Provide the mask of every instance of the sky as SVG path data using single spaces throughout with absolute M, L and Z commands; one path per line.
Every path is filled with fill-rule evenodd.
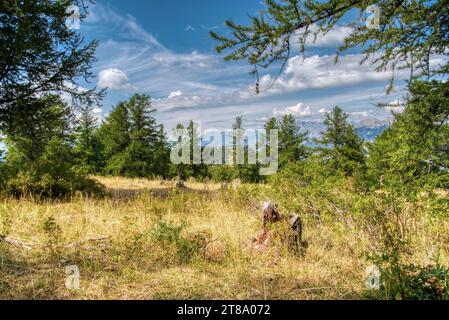
M 369 64 L 360 65 L 361 55 L 357 48 L 341 56 L 338 64 L 334 63 L 336 49 L 350 30 L 341 24 L 326 35 L 318 38 L 315 43 L 310 42 L 304 56 L 295 51 L 279 79 L 272 85 L 278 69 L 274 68 L 266 71 L 261 80 L 262 94 L 255 94 L 255 80 L 249 73 L 252 67 L 244 62 L 225 62 L 222 55 L 215 53 L 214 48 L 217 43 L 208 35 L 211 30 L 226 34 L 225 20 L 230 18 L 239 23 L 249 22 L 248 15 L 253 15 L 265 8 L 261 0 L 192 0 L 188 1 L 180 0 L 97 0 L 95 5 L 90 8 L 88 18 L 81 23 L 79 31 L 87 40 L 98 39 L 100 43 L 93 71 L 95 77 L 90 85 L 108 89 L 108 94 L 100 107 L 95 110 L 100 118 L 104 118 L 116 103 L 127 99 L 136 92 L 149 95 L 156 110 L 156 119 L 170 130 L 180 123 L 186 123 L 190 120 L 201 121 L 202 128 L 229 129 L 237 116 L 243 116 L 245 128 L 261 128 L 269 117 L 292 113 L 300 123 L 308 123 L 308 127 L 313 129 L 313 124 L 322 122 L 325 113 L 338 105 L 346 111 L 354 124 L 369 123 L 374 126 L 384 124 L 391 120 L 393 111 L 399 110 L 405 94 L 405 75 L 399 74 L 394 93 L 387 95 L 385 90 L 392 75 L 388 72 L 377 73 Z M 382 109 L 375 105 L 380 102 L 391 104 L 390 108 Z M 350 15 L 346 20 L 355 19 L 355 15 Z

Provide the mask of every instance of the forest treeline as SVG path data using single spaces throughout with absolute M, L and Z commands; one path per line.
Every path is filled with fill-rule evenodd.
M 129 177 L 196 179 L 213 179 L 217 181 L 240 179 L 244 182 L 265 182 L 271 178 L 259 175 L 260 164 L 213 166 L 194 164 L 173 165 L 170 160 L 170 143 L 163 125 L 156 123 L 150 97 L 144 94 L 136 94 L 127 101 L 118 103 L 100 126 L 92 112 L 106 94 L 104 90 L 84 89 L 80 82 L 94 78 L 90 68 L 95 61 L 96 40 L 86 44 L 78 32 L 67 27 L 65 20 L 69 15 L 65 8 L 70 4 L 80 7 L 80 21 L 86 18 L 88 3 L 82 0 L 62 1 L 26 0 L 19 4 L 14 1 L 3 1 L 0 6 L 0 133 L 8 152 L 1 157 L 0 170 L 0 187 L 8 193 L 62 196 L 78 191 L 96 192 L 102 189 L 89 175 L 113 175 Z M 398 29 L 384 27 L 383 37 L 370 28 L 355 29 L 338 51 L 343 51 L 372 39 L 363 52 L 368 56 L 378 53 L 379 71 L 400 64 L 402 68 L 412 68 L 414 72 L 408 86 L 408 95 L 404 112 L 396 115 L 393 124 L 372 143 L 361 141 L 348 121 L 347 115 L 338 107 L 325 116 L 324 122 L 326 129 L 314 143 L 317 147 L 307 147 L 308 135 L 297 124 L 293 116 L 286 115 L 280 119 L 271 118 L 265 125 L 266 130 L 279 129 L 280 171 L 310 165 L 324 167 L 316 171 L 353 177 L 363 190 L 391 186 L 410 192 L 420 187 L 433 188 L 448 186 L 449 157 L 448 99 L 449 85 L 446 79 L 448 68 L 447 60 L 443 59 L 438 68 L 430 68 L 432 55 L 446 55 L 448 46 L 447 15 L 434 9 L 444 7 L 445 0 L 423 6 L 412 15 L 410 9 L 417 4 L 407 2 L 396 8 L 387 2 L 368 1 L 382 7 L 381 25 L 388 26 L 388 19 L 405 15 L 404 25 L 427 26 L 425 36 L 421 35 L 420 42 L 412 41 L 419 33 L 415 27 Z M 217 47 L 218 52 L 231 51 L 225 60 L 245 60 L 254 67 L 253 73 L 257 75 L 260 67 L 287 60 L 291 47 L 285 36 L 302 26 L 306 26 L 311 15 L 317 17 L 315 32 L 325 32 L 341 18 L 341 13 L 359 5 L 348 0 L 346 5 L 327 2 L 323 4 L 294 1 L 268 2 L 269 14 L 275 22 L 271 24 L 258 16 L 254 17 L 252 26 L 240 26 L 228 20 L 227 25 L 233 32 L 235 39 L 212 33 L 212 37 L 220 43 Z M 178 124 L 178 129 L 186 128 L 190 138 L 200 135 L 192 121 L 187 124 Z M 390 43 L 402 43 L 394 54 L 388 49 Z M 242 119 L 238 117 L 232 129 L 242 129 Z M 69 105 L 61 98 L 63 94 L 72 98 Z M 414 61 L 407 62 L 406 55 L 413 55 Z M 264 35 L 253 39 L 253 33 Z M 325 19 L 334 16 L 334 21 Z
M 33 119 L 28 120 L 21 117 L 14 119 L 3 140 L 8 150 L 1 165 L 2 188 L 15 195 L 32 194 L 55 196 L 66 196 L 76 191 L 97 192 L 102 188 L 88 177 L 94 175 L 106 175 L 155 179 L 208 180 L 227 182 L 237 179 L 249 183 L 267 182 L 271 177 L 259 175 L 261 163 L 248 164 L 247 157 L 245 164 L 221 164 L 215 165 L 193 164 L 193 148 L 205 149 L 194 121 L 190 121 L 185 127 L 187 131 L 186 143 L 190 144 L 191 164 L 174 165 L 170 159 L 171 148 L 176 142 L 170 141 L 163 125 L 156 122 L 154 109 L 149 96 L 136 94 L 127 101 L 119 102 L 100 124 L 93 110 L 94 106 L 81 107 L 76 111 L 54 94 L 35 100 Z M 277 129 L 279 133 L 279 171 L 311 165 L 317 167 L 317 173 L 326 172 L 330 175 L 343 175 L 354 178 L 360 188 L 369 189 L 395 185 L 402 186 L 411 192 L 425 186 L 432 188 L 449 188 L 449 125 L 433 115 L 432 110 L 444 107 L 447 102 L 445 87 L 436 83 L 416 82 L 411 88 L 404 113 L 396 114 L 393 124 L 373 142 L 363 141 L 356 133 L 342 109 L 337 107 L 325 115 L 324 124 L 326 129 L 319 139 L 310 140 L 307 132 L 301 129 L 293 115 L 285 115 L 280 119 L 270 118 L 264 126 L 268 137 L 270 130 Z M 237 117 L 232 129 L 243 129 L 241 117 Z M 234 138 L 233 145 L 223 147 L 233 148 L 234 158 L 238 143 Z M 184 129 L 184 124 L 179 124 L 175 129 Z M 435 89 L 429 97 L 429 86 Z M 251 146 L 245 144 L 246 154 Z M 429 115 L 427 119 L 422 117 L 423 113 Z M 313 142 L 314 148 L 307 142 Z

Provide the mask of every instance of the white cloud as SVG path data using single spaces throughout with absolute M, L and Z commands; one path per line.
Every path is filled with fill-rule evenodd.
M 343 44 L 344 40 L 353 30 L 353 28 L 346 26 L 338 26 L 338 25 L 325 34 L 318 34 L 316 38 L 315 38 L 313 33 L 317 31 L 318 29 L 315 25 L 308 29 L 311 33 L 308 36 L 306 43 L 306 48 L 309 47 L 323 48 L 336 47 Z M 295 35 L 292 36 L 291 43 L 299 45 L 299 36 L 303 34 L 305 31 L 300 29 L 295 32 Z
M 299 104 L 289 107 L 285 108 L 285 109 L 280 111 L 275 108 L 273 111 L 273 115 L 292 115 L 298 117 L 305 117 L 310 116 L 313 114 L 310 106 L 307 106 L 302 103 L 297 103 Z
M 102 109 L 98 107 L 96 107 L 92 109 L 92 111 L 94 114 L 98 114 L 102 113 Z
M 367 64 L 359 65 L 363 55 L 354 55 L 342 56 L 336 65 L 334 56 L 320 56 L 316 55 L 306 58 L 297 55 L 289 60 L 285 70 L 276 80 L 269 74 L 262 76 L 260 80 L 261 93 L 256 95 L 253 82 L 241 87 L 228 88 L 228 90 L 218 90 L 218 86 L 203 85 L 200 91 L 193 92 L 187 92 L 183 91 L 182 97 L 176 97 L 169 99 L 159 99 L 156 104 L 160 110 L 168 111 L 172 109 L 189 108 L 204 106 L 230 105 L 248 103 L 261 100 L 266 97 L 281 95 L 288 93 L 299 92 L 309 89 L 323 89 L 335 87 L 350 87 L 350 96 L 352 100 L 362 100 L 367 98 L 365 92 L 358 92 L 350 86 L 364 83 L 387 82 L 391 76 L 391 72 L 376 72 L 374 66 Z M 297 110 L 298 106 L 292 106 L 289 110 L 275 111 L 279 113 L 288 112 L 307 117 L 308 110 Z M 335 103 L 325 95 L 322 105 L 331 106 Z M 374 95 L 372 104 L 378 101 Z M 327 111 L 323 109 L 318 113 L 322 114 Z
M 340 95 L 344 94 L 349 96 L 339 98 L 346 103 L 357 105 L 351 111 L 360 110 L 360 106 L 378 102 L 377 98 L 366 97 L 366 90 L 359 92 L 354 88 L 355 84 L 388 81 L 392 75 L 388 72 L 378 74 L 370 64 L 358 65 L 363 55 L 353 55 L 341 56 L 338 65 L 334 63 L 335 56 L 315 56 L 304 58 L 298 55 L 289 59 L 286 68 L 277 81 L 273 84 L 274 77 L 268 74 L 262 77 L 261 88 L 263 92 L 259 95 L 255 94 L 254 80 L 248 76 L 249 65 L 242 63 L 224 63 L 219 55 L 196 51 L 179 53 L 171 50 L 163 45 L 150 33 L 140 26 L 134 17 L 116 12 L 109 6 L 97 2 L 95 9 L 85 25 L 85 31 L 92 34 L 101 41 L 97 51 L 98 61 L 95 65 L 95 72 L 100 73 L 97 85 L 106 86 L 118 90 L 132 90 L 138 87 L 140 92 L 150 94 L 153 98 L 154 106 L 159 110 L 158 119 L 163 122 L 175 122 L 193 118 L 221 123 L 241 112 L 243 107 L 254 106 L 254 117 L 273 113 L 273 107 L 290 105 L 294 106 L 276 112 L 280 114 L 289 113 L 295 116 L 322 119 L 322 114 L 328 111 L 322 107 L 330 108 L 339 102 L 334 95 L 325 89 L 315 103 L 310 100 L 301 100 L 312 107 L 295 105 L 297 97 L 289 96 L 284 94 L 316 88 L 345 87 L 349 90 L 341 90 Z M 337 27 L 325 36 L 318 37 L 316 43 L 308 43 L 309 46 L 330 48 L 343 40 L 349 30 L 345 27 Z M 117 95 L 109 95 L 105 103 L 115 104 Z M 275 100 L 263 98 L 279 95 Z M 267 69 L 272 75 L 279 70 Z M 203 111 L 214 109 L 213 113 Z M 201 31 L 202 26 L 198 26 L 197 31 Z
M 331 113 L 329 112 L 331 111 L 325 108 L 321 108 L 318 112 L 318 113 L 323 114 Z
M 98 88 L 107 88 L 115 90 L 134 90 L 135 88 L 131 85 L 127 76 L 124 72 L 118 69 L 114 68 L 108 68 L 110 69 L 103 70 L 99 73 Z
M 388 106 L 391 107 L 399 107 L 403 106 L 403 104 L 400 100 L 396 99 L 398 100 L 394 100 L 388 103 Z
M 194 32 L 196 29 L 192 26 L 189 24 L 185 27 L 184 31 L 185 30 L 187 32 Z
M 168 99 L 171 99 L 177 97 L 182 96 L 183 92 L 179 90 L 178 91 L 174 91 L 169 94 Z
M 393 113 L 394 114 L 398 113 L 402 113 L 405 109 L 405 104 L 401 101 L 397 99 L 398 100 L 394 100 L 388 103 L 386 107 L 384 109 Z
M 373 110 L 365 110 L 367 111 L 362 111 L 350 112 L 349 115 L 353 120 L 363 120 L 369 118 L 373 115 Z
M 316 55 L 305 58 L 298 56 L 292 57 L 288 62 L 285 70 L 274 84 L 271 76 L 262 77 L 261 85 L 262 91 L 266 90 L 268 94 L 291 92 L 314 88 L 324 88 L 341 86 L 367 82 L 385 81 L 391 78 L 391 72 L 376 72 L 374 66 L 367 64 L 360 65 L 360 62 L 363 57 L 359 55 L 348 55 L 340 57 L 338 63 L 335 63 L 335 56 L 320 56 Z

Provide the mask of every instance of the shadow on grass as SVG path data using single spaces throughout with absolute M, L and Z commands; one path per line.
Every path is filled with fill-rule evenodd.
M 145 188 L 139 189 L 117 188 L 108 188 L 107 191 L 106 197 L 111 199 L 118 200 L 127 200 L 134 199 L 139 196 L 147 194 L 148 195 L 165 199 L 169 197 L 173 192 L 182 193 L 186 193 L 199 195 L 206 196 L 217 194 L 220 190 L 210 190 L 204 189 L 202 190 L 185 187 L 181 188 L 173 187 L 166 187 L 164 188 Z

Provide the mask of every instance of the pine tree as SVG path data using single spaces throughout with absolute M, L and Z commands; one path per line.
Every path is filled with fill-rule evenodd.
M 165 130 L 163 125 L 160 125 L 156 143 L 154 148 L 155 152 L 154 168 L 154 172 L 156 176 L 162 177 L 165 179 L 171 178 L 170 171 L 170 148 Z
M 157 175 L 157 158 L 156 153 L 159 146 L 158 141 L 160 134 L 156 121 L 152 114 L 156 111 L 151 106 L 150 98 L 145 95 L 136 94 L 130 98 L 128 102 L 120 102 L 114 109 L 100 128 L 99 133 L 103 147 L 103 154 L 106 164 L 105 172 L 116 175 L 123 175 L 133 177 L 151 177 Z
M 257 146 L 250 147 L 249 142 L 245 137 L 239 137 L 244 139 L 238 139 L 234 134 L 233 143 L 233 156 L 235 163 L 237 160 L 237 149 L 243 150 L 244 154 L 243 159 L 244 163 L 240 164 L 236 163 L 233 165 L 235 174 L 242 182 L 249 183 L 253 183 L 261 181 L 261 176 L 259 175 L 260 163 L 252 164 L 249 163 L 249 151 L 255 151 Z M 237 116 L 232 128 L 236 134 L 236 130 L 241 130 L 241 133 L 243 133 L 243 116 Z M 250 150 L 251 147 L 254 150 Z
M 242 141 L 238 139 L 237 134 L 238 132 L 242 133 L 243 127 L 243 117 L 241 116 L 237 116 L 233 125 L 232 124 L 233 134 L 233 143 L 232 147 L 233 163 L 232 165 L 236 174 L 236 176 L 242 180 L 245 180 L 244 173 L 244 169 L 246 162 L 246 156 L 247 146 L 245 145 L 245 141 L 242 142 Z M 240 149 L 241 150 L 243 149 L 245 153 L 244 160 L 245 160 L 245 164 L 241 164 L 237 163 L 238 161 L 238 155 L 237 151 Z M 240 137 L 238 138 L 242 138 L 244 137 Z
M 171 166 L 172 175 L 177 177 L 178 180 L 184 181 L 188 179 L 189 177 L 193 176 L 192 168 L 190 162 L 192 158 L 191 151 L 190 152 L 189 163 L 182 163 L 175 165 Z M 188 133 L 183 124 L 178 124 L 175 129 L 179 132 L 185 133 L 181 136 L 178 136 L 176 143 L 181 145 L 191 150 L 191 145 L 190 137 Z
M 126 151 L 130 159 L 129 165 L 127 169 L 127 175 L 141 177 L 152 177 L 156 171 L 154 162 L 156 159 L 155 152 L 158 135 L 158 130 L 155 119 L 152 114 L 155 112 L 151 105 L 149 96 L 136 94 L 128 101 L 127 106 L 129 111 L 130 129 L 130 145 L 128 146 Z
M 211 37 L 219 42 L 215 49 L 219 53 L 227 52 L 225 61 L 246 61 L 253 66 L 252 72 L 256 77 L 256 91 L 260 92 L 260 70 L 278 64 L 284 68 L 293 51 L 298 48 L 303 53 L 307 45 L 329 32 L 338 24 L 346 25 L 350 31 L 338 50 L 338 54 L 352 48 L 362 47 L 365 57 L 361 62 L 372 61 L 378 71 L 385 71 L 400 68 L 409 68 L 416 76 L 447 75 L 449 71 L 449 61 L 443 61 L 438 68 L 431 67 L 430 58 L 435 55 L 446 55 L 449 44 L 449 38 L 447 30 L 447 0 L 438 0 L 434 1 L 420 0 L 413 1 L 373 0 L 360 1 L 354 0 L 265 0 L 265 8 L 252 18 L 248 25 L 240 25 L 231 20 L 225 22 L 230 30 L 224 36 L 211 31 Z M 378 26 L 366 27 L 356 27 L 346 19 L 349 12 L 356 10 L 362 12 L 370 6 L 375 6 L 379 11 Z
M 350 175 L 365 168 L 365 155 L 363 141 L 360 137 L 357 136 L 353 127 L 348 121 L 348 115 L 344 113 L 342 109 L 336 106 L 331 113 L 326 114 L 324 122 L 327 131 L 321 133 L 321 138 L 316 141 L 318 143 L 323 146 L 320 149 L 323 159 L 331 165 L 334 169 L 341 170 Z
M 79 84 L 80 79 L 88 80 L 92 78 L 91 66 L 95 59 L 95 53 L 98 42 L 94 40 L 85 46 L 82 36 L 78 32 L 67 27 L 66 19 L 72 14 L 66 10 L 71 5 L 77 6 L 80 10 L 79 20 L 85 20 L 87 13 L 87 1 L 81 0 L 50 1 L 44 0 L 25 0 L 21 1 L 3 0 L 0 5 L 0 127 L 8 124 L 12 113 L 20 113 L 23 117 L 29 115 L 28 108 L 36 98 L 63 92 L 70 94 L 75 105 L 91 104 L 103 97 L 104 91 L 98 92 L 94 89 L 84 90 L 79 90 Z
M 410 92 L 404 113 L 396 114 L 393 124 L 369 146 L 368 171 L 369 184 L 375 187 L 386 186 L 394 186 L 396 190 L 402 190 L 408 192 L 414 192 L 427 186 L 431 190 L 438 187 L 448 188 L 449 184 L 449 126 L 443 111 L 449 108 L 448 95 L 449 87 L 446 83 L 430 82 L 416 82 L 411 85 Z
M 100 143 L 96 134 L 97 126 L 97 119 L 93 113 L 93 107 L 89 106 L 84 106 L 81 110 L 80 115 L 75 130 L 75 144 L 74 151 L 76 155 L 79 167 L 86 173 L 91 174 L 98 172 L 100 168 L 100 156 L 101 152 Z
M 203 150 L 201 139 L 201 133 L 199 131 L 198 125 L 193 121 L 191 119 L 187 128 L 188 136 L 190 142 L 191 162 L 189 171 L 191 175 L 197 179 L 203 179 L 207 177 L 208 173 L 207 165 L 203 164 L 201 155 Z
M 128 110 L 125 102 L 119 102 L 107 117 L 105 121 L 99 129 L 98 134 L 102 147 L 102 157 L 105 163 L 104 174 L 123 175 L 125 174 L 126 162 L 127 160 L 123 153 L 126 150 L 130 143 L 130 123 L 128 117 Z
M 289 163 L 298 161 L 303 160 L 307 157 L 307 149 L 305 145 L 307 140 L 308 132 L 302 132 L 295 119 L 293 115 L 289 114 L 283 116 L 280 124 L 279 135 L 279 143 L 280 165 L 281 167 Z
M 6 162 L 8 177 L 7 186 L 9 191 L 18 194 L 32 193 L 47 196 L 65 196 L 75 191 L 94 192 L 99 191 L 99 187 L 94 181 L 87 179 L 84 173 L 78 172 L 75 168 L 76 162 L 72 147 L 73 143 L 73 129 L 71 125 L 73 118 L 71 109 L 56 96 L 47 96 L 36 100 L 31 106 L 27 100 L 28 110 L 34 110 L 34 121 L 29 117 L 21 117 L 21 112 L 11 119 L 6 131 L 7 136 L 6 143 L 8 150 Z

